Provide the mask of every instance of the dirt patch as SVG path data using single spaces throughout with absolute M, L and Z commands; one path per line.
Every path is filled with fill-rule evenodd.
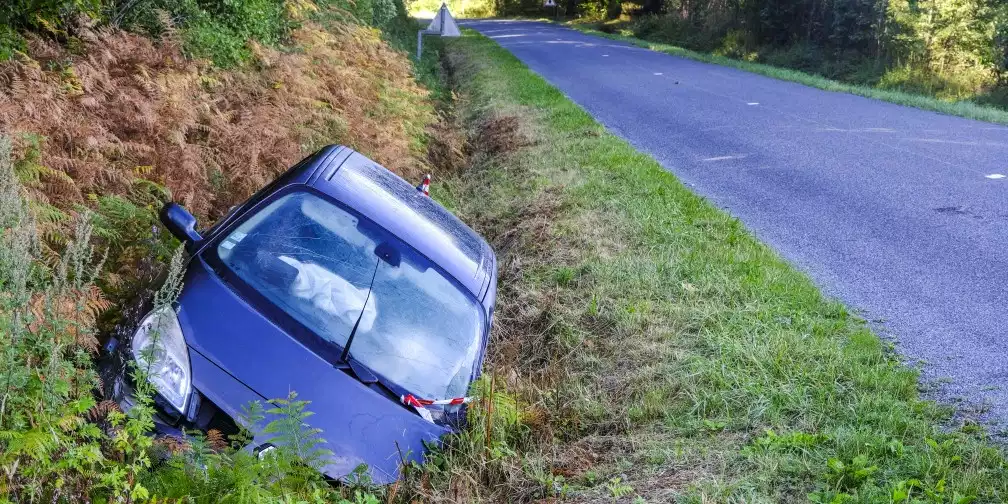
M 520 147 L 530 145 L 532 141 L 523 133 L 519 117 L 512 115 L 501 115 L 495 114 L 481 120 L 476 126 L 475 143 L 486 155 L 494 156 L 509 153 Z
M 443 177 L 449 175 L 457 175 L 467 164 L 468 160 L 466 156 L 467 142 L 466 137 L 455 116 L 449 112 L 440 113 L 439 120 L 429 126 L 427 132 L 428 141 L 427 160 L 433 170 Z

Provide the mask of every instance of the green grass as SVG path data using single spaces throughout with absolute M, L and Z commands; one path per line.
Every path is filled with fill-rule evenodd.
M 846 83 L 809 73 L 692 50 L 673 45 L 648 41 L 628 35 L 601 32 L 593 27 L 596 25 L 587 25 L 574 22 L 566 25 L 582 32 L 606 38 L 630 43 L 642 47 L 676 56 L 738 69 L 782 80 L 790 81 L 825 90 L 852 94 L 945 114 L 1001 124 L 1008 124 L 1008 111 L 996 107 L 982 105 L 965 100 L 949 101 L 923 95 L 862 85 Z
M 823 296 L 809 279 L 752 236 L 741 223 L 689 191 L 657 162 L 609 133 L 582 110 L 492 41 L 467 30 L 462 38 L 445 43 L 457 113 L 471 134 L 472 168 L 432 189 L 438 197 L 491 240 L 500 258 L 500 299 L 489 364 L 522 405 L 526 432 L 511 450 L 498 450 L 489 458 L 516 460 L 509 467 L 521 474 L 488 476 L 485 464 L 457 477 L 473 500 L 487 500 L 507 489 L 504 501 L 564 495 L 602 502 L 673 502 L 997 502 L 1008 499 L 1008 471 L 1003 452 L 972 422 L 953 421 L 950 410 L 920 399 L 917 373 L 899 363 L 890 348 L 842 305 Z

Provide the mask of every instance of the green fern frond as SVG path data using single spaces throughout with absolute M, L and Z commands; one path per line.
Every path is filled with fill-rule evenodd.
M 68 222 L 70 218 L 68 214 L 50 203 L 34 200 L 29 200 L 29 206 L 30 210 L 38 223 L 43 224 L 60 224 Z

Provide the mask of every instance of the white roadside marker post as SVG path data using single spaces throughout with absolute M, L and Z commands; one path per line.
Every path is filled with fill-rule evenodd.
M 544 0 L 543 5 L 544 8 L 553 7 L 554 13 L 554 21 L 558 21 L 558 6 L 555 0 Z
M 450 13 L 446 4 L 443 2 L 436 15 L 426 29 L 418 31 L 417 40 L 417 49 L 416 60 L 420 61 L 422 54 L 422 38 L 424 34 L 437 35 L 443 37 L 459 37 L 461 34 L 458 26 L 455 20 Z

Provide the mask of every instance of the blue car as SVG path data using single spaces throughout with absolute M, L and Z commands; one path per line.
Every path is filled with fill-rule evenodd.
M 106 392 L 127 409 L 133 400 L 128 361 L 141 360 L 151 370 L 150 379 L 157 391 L 158 431 L 179 435 L 183 429 L 219 430 L 226 434 L 241 429 L 242 408 L 252 402 L 287 397 L 292 390 L 308 402 L 310 427 L 320 428 L 333 455 L 322 472 L 337 480 L 364 463 L 377 483 L 394 481 L 402 461 L 422 461 L 425 447 L 460 425 L 470 384 L 480 374 L 494 310 L 497 277 L 495 254 L 483 238 L 426 195 L 426 186 L 416 188 L 376 163 L 346 147 L 330 146 L 303 160 L 204 233 L 198 232 L 194 216 L 173 202 L 162 210 L 161 219 L 171 233 L 183 241 L 191 256 L 176 306 L 150 312 L 127 334 L 110 342 L 102 369 Z M 268 449 L 270 440 L 258 433 L 249 448 Z

